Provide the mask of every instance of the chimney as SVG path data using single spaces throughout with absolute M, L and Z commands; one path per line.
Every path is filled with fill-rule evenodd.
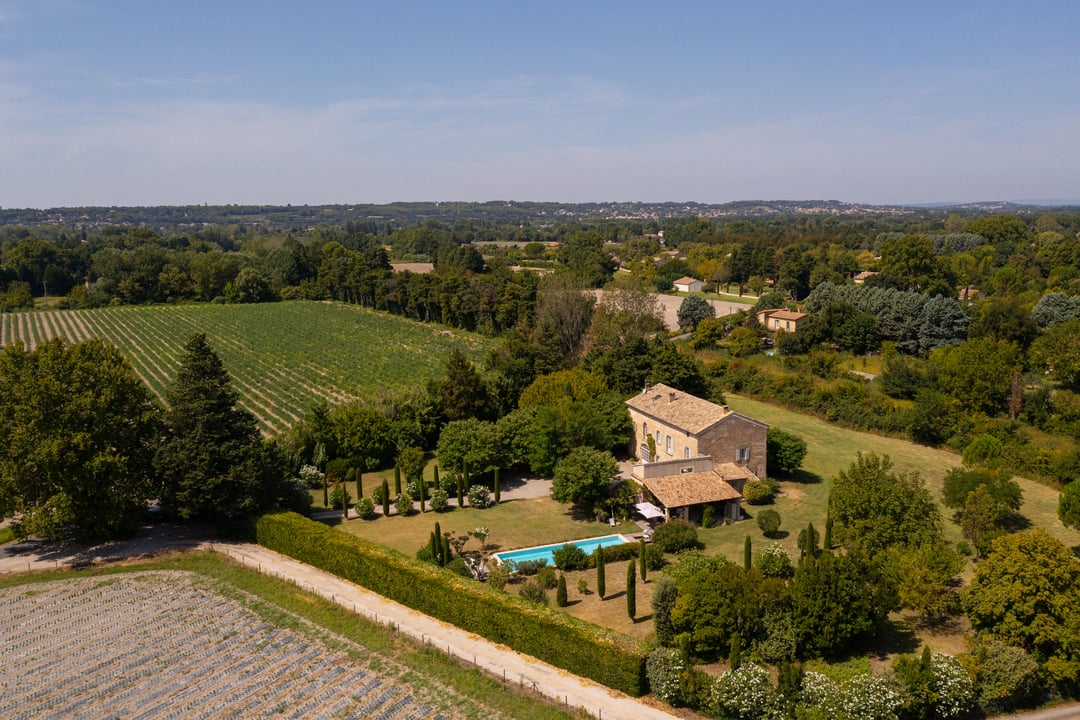
M 674 402 L 676 398 L 676 393 L 674 392 L 669 392 L 669 403 Z
M 647 380 L 645 380 L 642 395 L 644 395 L 648 393 L 649 386 Z

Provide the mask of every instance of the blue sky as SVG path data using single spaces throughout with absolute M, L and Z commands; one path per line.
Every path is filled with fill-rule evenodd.
M 80 205 L 354 203 L 419 200 L 682 201 L 717 202 L 752 199 L 821 199 L 891 203 L 1080 197 L 1080 3 L 1076 2 L 633 2 L 265 2 L 0 0 L 0 207 L 43 207 Z

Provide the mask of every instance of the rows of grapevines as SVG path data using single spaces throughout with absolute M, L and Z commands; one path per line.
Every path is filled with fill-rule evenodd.
M 98 336 L 116 345 L 128 358 L 136 372 L 162 402 L 175 378 L 184 343 L 195 332 L 205 333 L 232 376 L 242 404 L 257 417 L 264 434 L 281 433 L 319 399 L 335 403 L 364 396 L 378 389 L 401 389 L 421 386 L 440 371 L 446 355 L 456 347 L 478 362 L 491 344 L 481 337 L 345 305 L 308 301 L 252 305 L 204 305 L 102 308 L 94 310 L 24 312 L 0 315 L 0 346 L 20 338 L 29 348 L 58 335 L 75 342 Z

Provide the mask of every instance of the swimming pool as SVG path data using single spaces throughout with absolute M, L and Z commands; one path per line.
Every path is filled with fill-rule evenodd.
M 497 553 L 493 557 L 500 563 L 508 561 L 520 562 L 525 561 L 546 560 L 548 566 L 555 566 L 553 552 L 567 544 L 579 547 L 587 554 L 592 554 L 597 547 L 606 547 L 631 542 L 624 535 L 611 535 L 568 542 L 553 544 Z

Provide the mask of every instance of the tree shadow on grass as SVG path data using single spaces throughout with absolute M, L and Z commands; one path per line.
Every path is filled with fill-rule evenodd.
M 802 484 L 818 484 L 824 481 L 822 477 L 814 473 L 801 469 L 799 469 L 794 472 L 786 475 L 780 476 L 777 479 L 784 481 Z
M 790 534 L 790 532 L 786 530 L 777 530 L 776 532 L 770 533 L 763 533 L 766 538 L 776 541 L 786 539 Z
M 901 619 L 888 618 L 878 626 L 872 636 L 867 638 L 865 644 L 865 651 L 868 656 L 879 661 L 886 661 L 891 654 L 910 654 L 916 652 L 920 646 L 920 641 L 911 622 Z
M 1001 523 L 1002 527 L 1010 533 L 1021 532 L 1032 528 L 1033 524 L 1031 520 L 1025 516 L 1019 513 L 1009 513 L 1003 518 Z

